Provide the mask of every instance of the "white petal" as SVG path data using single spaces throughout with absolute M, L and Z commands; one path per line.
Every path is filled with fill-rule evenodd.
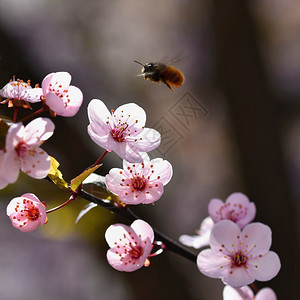
M 222 279 L 223 282 L 233 287 L 241 287 L 250 284 L 256 280 L 252 276 L 251 277 L 245 268 L 241 267 L 236 267 L 232 269 L 229 270 L 232 272 L 227 272 L 227 273 Z
M 163 183 L 163 185 L 166 185 L 170 180 L 172 176 L 173 172 L 172 166 L 167 160 L 163 160 L 159 158 L 158 158 L 150 161 L 150 164 L 153 164 L 153 168 L 154 172 L 152 177 L 151 175 L 151 179 L 154 177 L 158 178 L 160 176 L 159 181 Z
M 211 248 L 217 252 L 221 249 L 222 249 L 222 253 L 226 254 L 230 254 L 232 251 L 235 252 L 238 250 L 238 236 L 241 236 L 241 232 L 239 228 L 234 222 L 227 220 L 222 220 L 214 225 L 211 232 L 210 238 L 210 242 Z M 224 247 L 221 246 L 224 245 Z
M 276 253 L 272 251 L 271 251 L 266 254 L 260 258 L 252 259 L 247 263 L 248 268 L 248 272 L 251 276 L 257 280 L 262 281 L 266 281 L 270 280 L 277 275 L 281 267 L 280 259 Z
M 107 121 L 111 118 L 111 114 L 104 103 L 100 100 L 98 99 L 94 99 L 90 101 L 87 111 L 88 111 L 88 115 L 90 123 L 95 123 L 100 126 L 106 128 L 107 126 Z
M 115 242 L 116 243 L 118 243 L 120 242 L 120 238 L 123 238 L 124 234 L 127 236 L 128 235 L 128 231 L 130 231 L 130 227 L 122 224 L 115 224 L 109 226 L 105 233 L 105 237 L 106 241 L 111 248 L 116 246 Z
M 249 299 L 249 300 L 253 299 L 254 295 L 252 291 L 248 286 L 244 286 L 240 288 L 235 288 L 228 285 L 226 285 L 223 290 L 223 300 L 240 300 Z M 249 298 L 246 298 L 247 297 Z
M 264 288 L 260 290 L 259 291 L 256 295 L 255 298 L 255 300 L 277 300 L 277 297 L 274 291 L 270 288 Z
M 50 168 L 51 160 L 47 153 L 42 150 L 42 149 L 38 147 L 34 149 L 32 149 L 27 153 L 21 161 L 21 170 L 28 175 L 34 178 L 39 179 L 45 178 L 48 174 Z
M 53 122 L 50 119 L 46 118 L 40 118 L 42 117 L 35 119 L 28 124 L 25 128 L 24 133 L 24 141 L 25 141 L 27 145 L 40 145 L 46 140 L 50 138 L 53 134 L 55 126 Z
M 249 252 L 247 253 L 252 255 L 253 257 L 266 254 L 269 250 L 271 245 L 272 240 L 271 235 L 271 231 L 270 227 L 261 223 L 251 223 L 246 226 L 243 230 L 242 234 L 244 238 L 244 242 L 248 245 L 247 249 Z
M 35 103 L 41 101 L 41 97 L 43 94 L 42 89 L 40 88 L 35 88 L 31 89 L 27 89 L 26 94 L 26 99 L 23 99 L 31 103 Z
M 146 114 L 143 108 L 134 103 L 129 103 L 121 106 L 116 109 L 113 115 L 115 115 L 118 120 L 119 118 L 123 120 L 125 119 L 126 121 L 129 125 L 133 124 L 137 124 L 138 127 L 141 128 L 145 126 L 146 120 Z
M 142 220 L 138 219 L 139 220 L 135 220 L 131 225 L 131 226 L 139 237 L 143 240 L 146 240 L 148 237 L 152 244 L 154 240 L 154 233 L 152 227 L 146 222 Z
M 222 255 L 219 254 L 210 249 L 205 249 L 200 252 L 197 257 L 197 265 L 200 271 L 201 272 L 205 275 L 209 277 L 216 278 L 221 278 L 225 276 L 230 270 L 230 260 Z

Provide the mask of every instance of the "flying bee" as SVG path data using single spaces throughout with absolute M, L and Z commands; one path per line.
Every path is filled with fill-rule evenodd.
M 135 60 L 133 61 L 143 66 L 141 70 L 141 74 L 139 74 L 145 78 L 143 79 L 149 80 L 153 82 L 160 83 L 160 81 L 167 85 L 174 93 L 174 89 L 172 87 L 178 88 L 179 87 L 184 83 L 184 78 L 185 80 L 183 73 L 179 70 L 171 66 L 161 63 L 154 63 L 152 62 L 144 64 Z

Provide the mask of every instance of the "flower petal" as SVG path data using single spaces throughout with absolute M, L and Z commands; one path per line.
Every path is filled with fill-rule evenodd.
M 270 280 L 277 275 L 281 267 L 280 259 L 276 253 L 272 251 L 269 251 L 269 252 L 261 257 L 257 257 L 256 259 L 251 259 L 247 265 L 248 267 L 248 272 L 250 276 L 260 281 L 266 281 Z
M 216 223 L 212 229 L 210 237 L 210 245 L 213 250 L 217 252 L 221 249 L 223 254 L 228 255 L 237 251 L 238 249 L 238 239 L 237 237 L 241 236 L 241 232 L 238 226 L 234 222 L 227 220 L 223 220 L 217 223 Z
M 11 152 L 6 152 L 4 155 L 2 166 L 2 171 L 0 171 L 0 175 L 2 173 L 1 178 L 3 175 L 4 180 L 7 184 L 9 183 L 13 183 L 17 181 L 19 175 L 21 164 L 16 154 L 15 155 L 15 151 Z
M 135 147 L 137 151 L 142 152 L 148 152 L 153 150 L 159 146 L 161 141 L 161 136 L 159 132 L 154 129 L 148 128 L 144 128 L 144 129 L 140 134 L 135 137 L 138 142 L 130 142 L 132 145 L 132 147 Z
M 248 255 L 252 254 L 250 255 L 253 257 L 266 254 L 269 250 L 272 242 L 271 231 L 270 227 L 261 223 L 251 223 L 246 226 L 243 230 L 244 243 L 247 244 Z
M 50 119 L 46 118 L 40 118 L 42 117 L 35 119 L 32 121 L 25 127 L 24 132 L 23 138 L 27 145 L 35 145 L 39 146 L 40 145 L 46 140 L 50 138 L 53 134 L 55 126 L 54 124 Z
M 197 265 L 200 271 L 201 272 L 205 275 L 212 278 L 221 278 L 223 277 L 229 272 L 230 268 L 230 261 L 229 259 L 224 257 L 224 255 L 216 253 L 216 252 L 210 249 L 205 249 L 200 252 L 197 257 Z
M 8 130 L 6 137 L 6 140 L 5 145 L 6 153 L 15 151 L 15 147 L 18 143 L 18 142 L 22 140 L 23 135 L 24 131 L 24 127 L 21 123 L 18 123 L 11 125 Z
M 255 299 L 256 300 L 277 300 L 277 297 L 275 293 L 272 289 L 267 287 L 262 289 L 256 294 Z
M 146 240 L 148 237 L 152 244 L 154 240 L 154 233 L 152 227 L 146 222 L 142 220 L 138 219 L 139 220 L 135 220 L 131 225 L 131 228 L 133 228 L 135 232 L 142 240 Z
M 235 267 L 228 272 L 222 277 L 222 281 L 226 284 L 227 284 L 233 287 L 242 287 L 242 286 L 250 284 L 256 280 L 252 276 L 251 277 L 245 268 L 241 267 Z
M 21 170 L 28 175 L 34 178 L 39 179 L 45 178 L 48 175 L 51 163 L 51 160 L 48 154 L 41 149 L 42 148 L 36 147 L 38 148 L 32 148 L 26 153 L 24 157 L 21 161 Z
M 34 88 L 30 89 L 27 89 L 26 92 L 26 98 L 23 100 L 29 101 L 27 102 L 34 103 L 39 102 L 41 101 L 41 97 L 43 94 L 42 89 L 40 88 Z
M 150 163 L 153 165 L 153 169 L 154 171 L 152 177 L 151 175 L 151 179 L 154 177 L 158 178 L 159 176 L 159 181 L 163 183 L 163 185 L 165 185 L 169 182 L 172 177 L 173 173 L 172 165 L 166 160 L 164 160 L 160 158 L 152 159 Z
M 113 114 L 114 115 L 116 119 L 121 119 L 122 121 L 125 117 L 125 119 L 128 124 L 137 124 L 137 127 L 141 128 L 145 126 L 146 120 L 146 114 L 143 108 L 134 103 L 129 103 L 127 104 L 121 105 L 121 106 L 117 108 Z
M 107 121 L 111 118 L 111 114 L 104 103 L 100 100 L 98 99 L 94 99 L 90 101 L 90 102 L 87 109 L 90 123 L 96 123 L 99 127 L 100 128 L 102 127 L 107 128 Z M 110 131 L 108 129 L 104 129 L 108 132 Z
M 252 291 L 248 286 L 244 286 L 240 288 L 235 288 L 228 285 L 226 285 L 223 290 L 223 300 L 235 300 L 254 299 L 254 295 Z
M 126 225 L 121 224 L 117 223 L 119 224 L 114 224 L 109 226 L 105 233 L 105 238 L 110 248 L 115 247 L 116 243 L 120 242 L 119 241 L 119 237 L 125 235 L 123 234 L 127 235 L 127 232 L 130 231 L 130 227 Z

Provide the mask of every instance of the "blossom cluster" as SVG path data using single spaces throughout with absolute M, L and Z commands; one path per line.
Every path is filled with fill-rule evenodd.
M 277 299 L 275 294 L 270 288 L 264 288 L 255 295 L 248 286 L 256 280 L 267 281 L 276 276 L 281 267 L 278 255 L 270 250 L 272 239 L 272 232 L 268 226 L 258 222 L 253 222 L 256 212 L 255 204 L 249 201 L 248 197 L 241 193 L 233 193 L 224 202 L 219 199 L 213 199 L 209 202 L 208 209 L 209 216 L 204 219 L 196 235 L 183 235 L 178 239 L 182 244 L 198 249 L 209 246 L 198 254 L 196 263 L 201 273 L 209 277 L 221 279 L 225 285 L 223 296 L 225 300 L 234 299 Z M 171 163 L 161 158 L 150 159 L 147 153 L 158 147 L 161 141 L 161 134 L 154 129 L 146 128 L 146 114 L 143 108 L 134 103 L 128 103 L 110 111 L 100 99 L 92 99 L 88 105 L 87 113 L 89 120 L 87 131 L 91 139 L 105 151 L 93 166 L 86 170 L 92 169 L 108 152 L 114 152 L 123 159 L 123 168 L 112 168 L 104 179 L 106 187 L 117 200 L 113 205 L 125 210 L 128 205 L 153 204 L 162 197 L 165 187 L 172 178 L 173 170 Z M 0 135 L 5 136 L 0 153 L 0 190 L 17 181 L 20 171 L 35 179 L 42 179 L 48 177 L 53 159 L 40 146 L 53 135 L 55 127 L 50 118 L 36 117 L 40 112 L 48 110 L 51 117 L 61 116 L 72 117 L 78 112 L 83 100 L 83 95 L 80 89 L 71 85 L 71 75 L 66 72 L 57 72 L 46 75 L 40 86 L 31 87 L 30 82 L 13 79 L 0 90 L 1 104 L 7 104 L 14 109 L 14 116 L 11 124 L 0 119 L 1 124 L 5 123 L 8 130 Z M 108 263 L 118 271 L 132 272 L 150 264 L 149 258 L 159 253 L 152 253 L 154 245 L 161 245 L 161 252 L 165 249 L 164 243 L 155 240 L 155 232 L 149 224 L 137 218 L 131 225 L 113 224 L 106 230 L 105 237 L 109 247 L 107 254 Z M 46 211 L 46 204 L 40 201 L 37 196 L 31 193 L 26 193 L 11 200 L 6 211 L 14 227 L 24 232 L 29 232 L 47 223 L 47 213 L 62 207 L 76 198 L 87 171 L 77 177 L 83 179 L 74 187 L 64 184 L 71 193 L 71 198 L 57 208 Z M 34 112 L 27 118 L 17 121 L 17 114 L 19 107 L 32 110 L 31 105 L 41 102 L 42 108 Z M 26 124 L 22 124 L 30 118 L 35 118 Z M 83 215 L 91 208 L 87 208 Z
M 247 286 L 256 280 L 261 281 L 266 281 L 270 280 L 277 275 L 281 266 L 279 258 L 277 254 L 270 250 L 272 240 L 271 236 L 272 234 L 271 230 L 268 226 L 258 222 L 250 223 L 254 218 L 256 213 L 256 207 L 243 193 L 235 193 L 230 195 L 224 204 L 220 199 L 212 199 L 209 203 L 208 207 L 209 217 L 205 218 L 201 225 L 198 235 L 191 236 L 183 235 L 178 239 L 184 244 L 198 249 L 209 245 L 210 249 L 205 249 L 200 252 L 197 257 L 197 265 L 201 273 L 209 277 L 222 279 L 223 283 L 227 285 L 224 291 L 224 299 L 254 299 L 253 292 Z M 261 292 L 261 295 L 271 293 L 268 288 L 265 292 Z M 236 294 L 240 296 L 233 296 Z

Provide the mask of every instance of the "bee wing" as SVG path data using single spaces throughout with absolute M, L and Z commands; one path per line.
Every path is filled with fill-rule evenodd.
M 172 59 L 171 59 L 167 65 L 173 65 L 177 63 L 178 62 L 183 59 L 184 55 L 183 56 L 183 51 L 178 52 Z
M 154 74 L 156 72 L 144 72 L 146 73 L 142 73 L 135 76 L 148 76 L 149 75 L 150 76 Z

